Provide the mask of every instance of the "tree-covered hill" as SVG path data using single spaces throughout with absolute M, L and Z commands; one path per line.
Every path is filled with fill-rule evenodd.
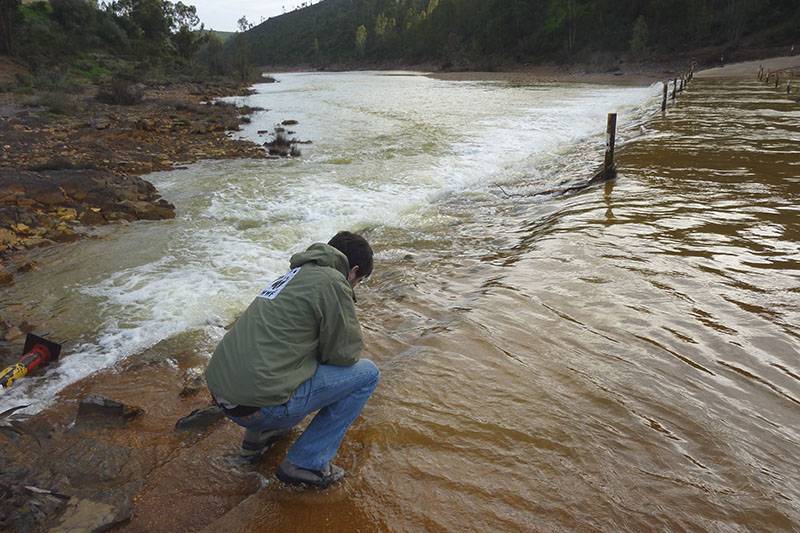
M 19 79 L 22 85 L 54 79 L 97 83 L 119 74 L 139 80 L 149 77 L 171 80 L 179 79 L 206 80 L 232 76 L 245 82 L 251 72 L 245 48 L 240 41 L 240 33 L 206 31 L 197 15 L 195 7 L 179 0 L 119 0 L 100 2 L 96 0 L 0 0 L 0 55 L 6 55 L 30 70 L 35 80 Z
M 274 65 L 416 63 L 435 61 L 454 67 L 477 67 L 506 63 L 553 61 L 591 61 L 624 54 L 641 59 L 705 47 L 769 46 L 788 45 L 800 40 L 800 3 L 796 0 L 324 0 L 269 20 L 246 33 L 256 63 Z

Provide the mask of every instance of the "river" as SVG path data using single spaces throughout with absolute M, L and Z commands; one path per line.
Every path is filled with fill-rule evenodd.
M 799 527 L 800 401 L 800 109 L 777 92 L 754 82 L 697 81 L 662 117 L 659 86 L 637 88 L 575 84 L 512 85 L 507 83 L 442 81 L 408 73 L 280 74 L 280 83 L 259 85 L 255 95 L 233 100 L 264 108 L 238 136 L 260 141 L 275 122 L 297 119 L 294 136 L 309 140 L 300 159 L 273 161 L 210 161 L 148 177 L 179 210 L 176 220 L 113 227 L 97 239 L 41 252 L 40 269 L 3 293 L 0 303 L 66 342 L 64 361 L 41 378 L 28 379 L 3 397 L 0 407 L 33 402 L 32 412 L 53 404 L 64 387 L 167 339 L 182 351 L 206 356 L 227 325 L 271 279 L 285 271 L 289 255 L 342 229 L 361 230 L 377 250 L 375 274 L 357 289 L 368 353 L 382 369 L 382 384 L 345 441 L 339 461 L 352 475 L 341 487 L 319 494 L 289 492 L 269 476 L 278 456 L 261 470 L 263 487 L 253 498 L 250 513 L 232 511 L 223 520 L 227 530 L 272 531 L 277 529 L 392 530 L 790 530 Z M 558 192 L 585 182 L 602 161 L 606 112 L 619 112 L 618 181 L 566 194 Z M 217 437 L 202 449 L 216 476 L 235 488 L 238 474 L 216 461 L 239 443 Z M 185 478 L 183 490 L 199 497 L 214 492 L 215 482 Z M 204 521 L 222 514 L 218 509 L 199 514 Z

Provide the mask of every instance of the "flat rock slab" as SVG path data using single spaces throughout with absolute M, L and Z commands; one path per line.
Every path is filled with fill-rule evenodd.
M 115 525 L 130 519 L 130 512 L 120 513 L 118 509 L 111 505 L 104 503 L 86 499 L 72 498 L 68 503 L 60 522 L 57 526 L 50 529 L 50 533 L 97 532 L 106 531 Z

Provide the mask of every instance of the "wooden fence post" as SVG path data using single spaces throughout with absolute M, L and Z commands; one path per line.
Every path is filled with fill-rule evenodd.
M 615 172 L 615 165 L 614 158 L 616 132 L 617 113 L 609 113 L 607 120 L 606 148 L 605 155 L 604 168 L 603 172 L 609 177 L 612 177 Z
M 677 89 L 677 78 L 673 80 L 673 85 L 672 100 L 674 100 L 676 99 Z
M 663 94 L 661 108 L 662 112 L 665 112 L 667 107 L 668 89 L 668 81 L 664 81 L 663 84 Z
M 779 86 L 780 82 L 780 77 L 776 72 L 775 86 L 776 90 Z

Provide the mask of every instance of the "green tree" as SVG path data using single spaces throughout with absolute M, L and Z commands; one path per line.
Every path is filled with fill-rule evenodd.
M 363 56 L 365 53 L 366 46 L 368 34 L 366 27 L 364 25 L 360 25 L 356 30 L 355 35 L 355 47 L 356 51 L 359 56 Z
M 640 56 L 644 54 L 647 50 L 649 37 L 649 33 L 646 21 L 643 15 L 640 15 L 635 22 L 632 31 L 632 35 L 629 43 L 629 47 L 632 52 Z
M 250 44 L 245 35 L 248 30 L 252 29 L 253 25 L 247 20 L 246 16 L 242 16 L 237 22 L 239 31 L 233 39 L 234 67 L 238 75 L 241 82 L 247 82 L 252 76 L 252 68 L 250 48 Z
M 212 33 L 208 36 L 206 44 L 206 64 L 209 71 L 212 75 L 221 75 L 225 73 L 224 46 L 222 40 L 218 35 Z
M 16 24 L 19 19 L 18 13 L 18 9 L 20 5 L 20 0 L 0 0 L 0 53 L 12 53 L 14 48 L 13 37 L 16 28 Z
M 396 24 L 396 19 L 388 17 L 383 13 L 381 13 L 376 17 L 374 32 L 376 36 L 379 40 L 384 40 L 387 36 L 389 34 L 395 30 Z

